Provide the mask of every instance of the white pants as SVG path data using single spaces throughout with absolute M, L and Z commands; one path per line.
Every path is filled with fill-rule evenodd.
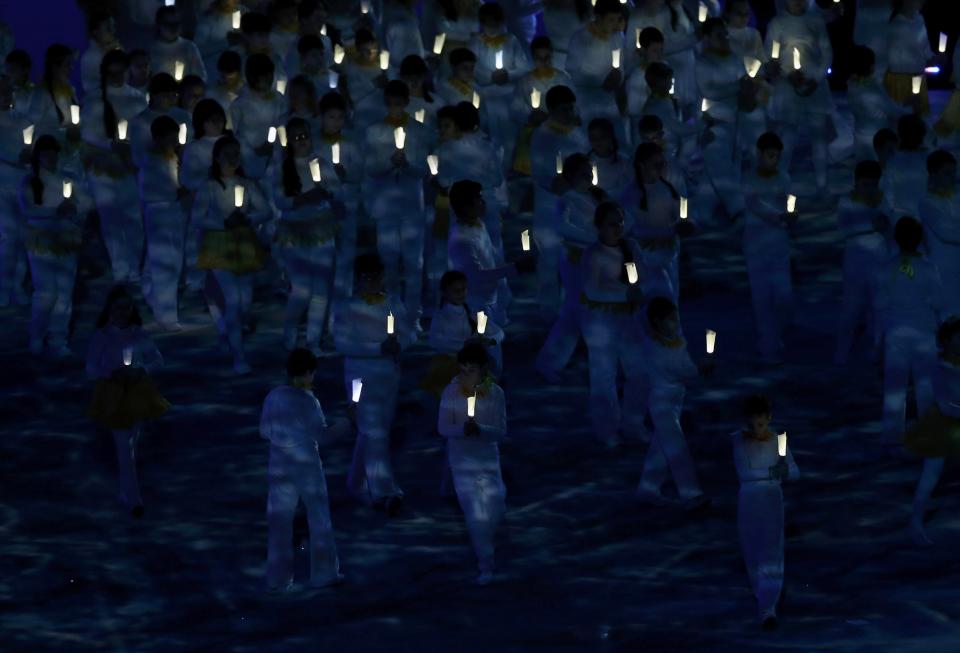
M 779 484 L 763 482 L 749 482 L 741 485 L 738 497 L 738 528 L 742 550 L 752 590 L 758 602 L 759 613 L 763 615 L 774 608 L 781 594 L 784 572 L 784 517 L 782 492 Z
M 873 335 L 874 331 L 873 319 L 876 293 L 876 274 L 882 253 L 857 245 L 855 239 L 848 240 L 844 251 L 842 304 L 838 328 L 834 361 L 841 365 L 847 361 L 853 344 L 854 332 L 861 319 L 865 320 L 868 334 Z
M 783 347 L 782 338 L 783 331 L 790 319 L 792 303 L 792 286 L 790 268 L 790 254 L 789 243 L 780 242 L 774 243 L 770 242 L 759 247 L 749 246 L 744 248 L 760 351 L 763 357 L 774 360 L 781 356 Z
M 358 231 L 358 208 L 348 208 L 345 217 L 340 223 L 340 230 L 336 238 L 336 252 L 334 289 L 335 299 L 345 299 L 351 297 L 353 292 L 354 272 L 354 264 L 356 256 Z
M 385 275 L 388 291 L 397 294 L 402 294 L 408 314 L 414 320 L 420 315 L 423 280 L 423 256 L 425 232 L 425 221 L 422 213 L 415 213 L 408 217 L 385 215 L 376 219 L 377 241 L 377 248 L 385 269 Z
M 581 301 L 583 285 L 582 276 L 579 265 L 570 261 L 566 255 L 560 259 L 559 269 L 564 292 L 564 297 L 559 314 L 550 331 L 546 341 L 538 354 L 536 363 L 538 368 L 558 373 L 566 367 L 574 353 L 580 336 L 580 324 L 584 307 Z
M 505 513 L 506 490 L 499 469 L 483 471 L 452 469 L 455 489 L 459 503 L 464 514 L 466 525 L 481 573 L 493 571 L 495 567 L 495 535 Z
M 49 337 L 50 345 L 56 347 L 66 345 L 67 336 L 72 312 L 72 301 L 77 269 L 77 254 L 59 256 L 30 252 L 28 256 L 34 289 L 33 293 L 30 326 L 30 345 L 36 347 L 42 346 L 45 338 Z
M 552 314 L 560 302 L 560 289 L 558 277 L 559 260 L 562 254 L 562 241 L 555 229 L 555 207 L 557 196 L 535 186 L 534 192 L 535 200 L 533 223 L 531 233 L 538 252 L 536 273 L 538 282 L 538 302 L 541 312 Z
M 393 475 L 390 446 L 390 432 L 394 416 L 400 380 L 400 368 L 391 358 L 364 359 L 346 358 L 344 380 L 348 401 L 352 393 L 352 379 L 362 378 L 365 390 L 356 408 L 357 438 L 353 454 L 352 466 L 347 479 L 349 489 L 354 495 L 372 503 L 382 499 L 403 494 Z
M 27 258 L 23 240 L 24 232 L 24 225 L 21 218 L 14 185 L 13 187 L 0 188 L 0 306 L 6 305 L 10 300 L 23 292 L 23 285 L 27 269 Z
M 135 177 L 128 176 L 115 179 L 108 176 L 92 176 L 91 185 L 100 221 L 101 234 L 110 259 L 114 281 L 118 283 L 135 283 L 139 281 L 141 261 L 144 247 L 144 229 Z
M 825 115 L 817 113 L 811 113 L 803 120 L 794 124 L 787 123 L 779 125 L 778 133 L 780 134 L 784 147 L 781 159 L 781 170 L 789 175 L 794 151 L 800 135 L 804 133 L 810 141 L 812 161 L 815 173 L 816 184 L 818 189 L 825 188 L 827 183 L 828 149 L 825 124 Z
M 232 353 L 236 357 L 243 357 L 242 332 L 244 319 L 249 309 L 252 298 L 252 276 L 248 274 L 238 275 L 226 270 L 215 269 L 210 271 L 215 278 L 224 302 L 223 321 L 224 330 Z
M 159 204 L 147 204 L 144 212 L 147 246 L 146 264 L 149 269 L 149 283 L 145 291 L 145 296 L 157 321 L 169 325 L 178 323 L 178 289 L 184 258 L 185 216 L 179 204 L 175 202 Z
M 680 419 L 685 391 L 679 387 L 653 389 L 649 396 L 649 410 L 654 426 L 654 433 L 646 455 L 640 485 L 640 489 L 659 494 L 668 478 L 671 473 L 679 496 L 684 499 L 691 498 L 703 494 L 698 480 L 693 460 L 680 425 Z
M 322 337 L 330 303 L 334 273 L 334 263 L 336 254 L 334 240 L 331 239 L 321 244 L 310 247 L 284 247 L 282 257 L 283 264 L 291 284 L 291 289 L 285 310 L 284 335 L 287 345 L 296 341 L 297 328 L 305 309 L 307 314 L 306 344 L 308 348 L 317 348 Z
M 647 393 L 640 337 L 640 327 L 630 313 L 609 312 L 597 309 L 585 309 L 582 313 L 581 329 L 589 351 L 590 403 L 593 426 L 596 437 L 607 444 L 617 441 L 620 429 L 640 432 L 644 431 L 643 421 L 646 413 Z M 622 409 L 617 389 L 618 370 L 622 367 L 625 379 Z
M 311 585 L 324 585 L 337 578 L 340 568 L 332 526 L 327 489 L 323 468 L 316 449 L 307 451 L 297 447 L 285 448 L 271 446 L 268 471 L 269 487 L 267 506 L 268 536 L 267 571 L 267 584 L 271 587 L 283 587 L 293 580 L 293 523 L 298 500 L 302 500 L 307 513 L 310 541 Z
M 132 429 L 118 430 L 112 430 L 117 457 L 119 489 L 121 498 L 128 507 L 143 505 L 136 467 L 135 447 L 140 435 L 140 429 L 139 425 Z
M 932 376 L 937 364 L 937 351 L 934 325 L 924 328 L 907 325 L 899 325 L 885 330 L 883 430 L 886 441 L 890 444 L 898 443 L 905 427 L 906 397 L 907 384 L 911 376 L 914 384 L 918 415 L 923 415 L 933 402 Z

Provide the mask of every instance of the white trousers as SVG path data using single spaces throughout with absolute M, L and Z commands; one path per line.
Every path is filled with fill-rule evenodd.
M 346 358 L 344 380 L 348 401 L 352 393 L 352 379 L 363 378 L 364 392 L 356 408 L 357 436 L 351 468 L 347 479 L 348 487 L 353 494 L 370 503 L 386 498 L 403 494 L 394 477 L 391 459 L 390 432 L 394 416 L 400 380 L 400 367 L 391 359 L 364 359 Z
M 937 364 L 937 351 L 934 325 L 928 328 L 906 325 L 900 325 L 886 330 L 884 337 L 884 391 L 883 424 L 885 440 L 890 444 L 899 442 L 905 428 L 906 398 L 907 384 L 912 376 L 914 385 L 918 415 L 923 415 L 934 401 L 932 377 Z
M 570 261 L 566 255 L 560 258 L 559 270 L 564 292 L 564 296 L 557 319 L 554 323 L 543 346 L 538 354 L 536 363 L 538 368 L 558 373 L 566 367 L 574 353 L 580 336 L 580 325 L 585 308 L 581 302 L 581 297 L 583 286 L 582 275 L 579 265 Z
M 653 389 L 649 396 L 649 410 L 654 426 L 654 433 L 646 455 L 640 485 L 640 489 L 659 494 L 671 474 L 679 496 L 685 499 L 699 496 L 702 492 L 697 476 L 693 460 L 680 424 L 680 420 L 685 392 L 681 387 L 665 389 Z
M 114 281 L 118 283 L 138 283 L 140 276 L 140 268 L 144 247 L 144 229 L 135 177 L 127 176 L 116 179 L 106 176 L 92 176 L 91 186 L 100 221 L 101 235 L 109 256 Z
M 834 359 L 836 363 L 842 364 L 847 362 L 853 343 L 854 333 L 858 324 L 862 320 L 866 322 L 868 335 L 874 336 L 874 320 L 876 289 L 876 274 L 880 261 L 880 254 L 848 240 L 844 252 L 842 301 L 840 317 L 838 325 L 836 347 Z
M 790 269 L 790 252 L 788 243 L 765 243 L 760 247 L 745 247 L 745 255 L 760 352 L 766 359 L 777 359 L 781 356 L 783 347 L 782 338 L 784 329 L 789 322 L 792 310 L 792 285 Z
M 143 505 L 136 467 L 135 447 L 141 430 L 139 425 L 132 429 L 112 430 L 118 465 L 118 480 L 121 499 L 129 507 Z
M 352 208 L 348 207 L 344 218 L 340 223 L 340 230 L 336 238 L 336 252 L 334 290 L 336 299 L 345 299 L 351 297 L 353 292 L 354 272 L 354 264 L 356 256 L 358 231 L 358 208 Z
M 758 612 L 762 615 L 775 608 L 782 589 L 784 573 L 784 516 L 782 491 L 778 484 L 759 482 L 741 484 L 738 499 L 738 528 L 742 550 L 752 590 L 758 602 Z
M 479 571 L 484 572 L 494 571 L 495 566 L 495 538 L 497 529 L 505 513 L 506 490 L 499 469 L 483 471 L 452 469 L 455 489 L 459 503 L 464 515 L 467 528 L 478 563 Z
M 389 293 L 402 294 L 408 314 L 413 319 L 418 317 L 421 310 L 423 279 L 423 260 L 425 229 L 425 219 L 421 213 L 416 213 L 408 217 L 401 217 L 394 215 L 384 215 L 376 218 L 377 248 L 385 269 L 385 277 Z
M 268 537 L 267 570 L 267 584 L 271 587 L 284 587 L 293 580 L 293 523 L 298 500 L 302 500 L 307 514 L 310 541 L 311 585 L 324 585 L 337 578 L 340 568 L 336 547 L 330 513 L 327 489 L 322 463 L 316 450 L 308 451 L 296 447 L 284 448 L 271 446 L 268 470 L 269 486 L 267 505 Z
M 285 311 L 284 330 L 286 343 L 295 342 L 298 325 L 306 309 L 307 315 L 306 343 L 308 348 L 316 348 L 321 340 L 330 304 L 334 274 L 334 268 L 336 253 L 334 240 L 330 239 L 324 243 L 310 247 L 284 247 L 282 257 L 283 264 L 291 284 L 291 288 Z
M 146 231 L 147 249 L 146 265 L 149 269 L 149 283 L 143 291 L 157 321 L 166 324 L 171 325 L 178 322 L 178 288 L 184 260 L 185 216 L 179 204 L 175 202 L 159 204 L 149 204 L 145 207 L 144 218 Z
M 224 329 L 232 354 L 236 357 L 243 357 L 242 332 L 244 319 L 249 310 L 252 299 L 252 275 L 248 274 L 238 275 L 226 270 L 215 269 L 211 271 L 222 295 L 224 308 L 222 317 Z
M 27 258 L 23 240 L 24 234 L 24 226 L 19 209 L 15 186 L 0 188 L 0 306 L 6 305 L 9 301 L 22 293 L 27 269 Z
M 66 345 L 67 338 L 72 311 L 72 302 L 77 270 L 77 254 L 58 256 L 30 252 L 28 256 L 34 289 L 32 299 L 30 326 L 30 345 L 36 347 L 42 346 L 45 338 L 49 337 L 50 345 L 56 347 Z

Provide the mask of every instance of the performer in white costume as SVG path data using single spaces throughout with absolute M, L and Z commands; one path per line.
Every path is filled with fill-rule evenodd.
M 960 317 L 960 255 L 960 199 L 956 197 L 957 173 L 956 157 L 944 150 L 937 150 L 927 158 L 928 192 L 919 205 L 919 217 L 924 229 L 925 243 L 930 262 L 936 266 L 944 282 L 946 314 Z

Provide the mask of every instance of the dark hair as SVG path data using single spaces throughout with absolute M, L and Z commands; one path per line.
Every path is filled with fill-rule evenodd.
M 231 132 L 220 137 L 215 143 L 211 153 L 211 162 L 209 170 L 209 177 L 218 183 L 223 189 L 227 188 L 222 178 L 222 171 L 218 160 L 221 152 L 226 146 L 235 145 L 239 148 L 241 143 Z M 236 172 L 237 176 L 242 177 L 246 177 L 241 165 Z
M 760 394 L 752 394 L 743 398 L 741 405 L 742 415 L 746 418 L 751 418 L 757 416 L 772 414 L 772 404 L 767 396 Z
M 475 131 L 479 127 L 480 121 L 479 110 L 470 102 L 460 102 L 454 108 L 454 113 L 453 118 L 458 128 L 462 132 L 467 133 Z
M 888 128 L 882 128 L 876 132 L 872 140 L 872 143 L 875 150 L 888 143 L 892 143 L 899 144 L 899 137 L 896 132 Z
M 297 50 L 300 55 L 303 55 L 312 50 L 319 50 L 323 51 L 325 48 L 322 38 L 320 36 L 313 34 L 307 34 L 300 38 L 297 44 Z
M 332 110 L 338 110 L 346 112 L 347 108 L 346 102 L 340 93 L 333 91 L 329 91 L 319 100 L 319 113 L 322 114 Z
M 651 114 L 644 114 L 638 122 L 638 131 L 640 134 L 664 130 L 664 126 L 662 120 L 657 115 Z
M 902 253 L 915 252 L 922 242 L 923 238 L 923 228 L 921 223 L 915 218 L 909 216 L 905 216 L 897 220 L 894 231 L 894 237 Z
M 267 15 L 257 12 L 247 12 L 242 15 L 241 22 L 241 32 L 246 35 L 268 33 L 272 30 L 272 21 Z
M 252 86 L 254 81 L 262 77 L 268 76 L 273 77 L 275 73 L 275 65 L 268 55 L 260 53 L 256 53 L 249 56 L 245 65 L 245 78 L 248 84 Z
M 553 47 L 551 39 L 547 36 L 537 36 L 531 41 L 530 48 L 531 53 L 532 53 L 538 50 L 548 49 L 552 51 Z
M 148 87 L 148 91 L 152 98 L 158 95 L 166 93 L 179 93 L 179 85 L 172 75 L 162 72 L 153 75 L 150 80 Z
M 650 27 L 646 27 L 640 31 L 639 39 L 640 47 L 645 48 L 657 43 L 664 43 L 664 36 L 660 30 L 652 26 Z
M 467 283 L 468 280 L 466 274 L 459 270 L 448 270 L 441 277 L 439 285 L 441 292 L 446 291 L 449 286 L 455 283 Z
M 302 192 L 302 182 L 296 167 L 295 159 L 292 147 L 287 147 L 282 165 L 282 180 L 285 197 L 296 197 Z M 288 121 L 286 128 L 288 134 L 295 129 L 306 129 L 309 134 L 310 127 L 306 120 L 295 117 Z
M 193 86 L 197 86 L 206 87 L 206 83 L 199 75 L 191 74 L 183 77 L 180 83 L 180 88 L 181 94 L 184 88 Z
M 456 125 L 457 123 L 457 114 L 456 107 L 452 105 L 447 105 L 442 107 L 438 110 L 436 115 L 438 124 L 442 120 L 449 120 Z
M 409 88 L 406 83 L 400 80 L 395 79 L 389 81 L 384 88 L 384 97 L 395 97 L 402 98 L 409 101 Z
M 497 21 L 501 23 L 505 20 L 504 10 L 497 2 L 486 2 L 480 5 L 478 12 L 478 21 L 482 23 L 485 20 Z
M 108 293 L 105 303 L 96 321 L 96 328 L 104 328 L 109 322 L 113 305 L 118 301 L 122 299 L 129 299 L 131 306 L 131 311 L 130 324 L 137 326 L 142 326 L 143 322 L 133 296 L 125 285 L 119 284 L 113 286 Z
M 611 121 L 607 118 L 595 118 L 588 123 L 587 132 L 588 137 L 591 131 L 596 130 L 604 131 L 613 141 L 614 145 L 614 151 L 613 160 L 616 161 L 619 159 L 619 143 L 616 135 L 616 131 Z M 593 152 L 592 148 L 589 152 Z
M 857 179 L 863 178 L 874 179 L 880 179 L 882 176 L 882 168 L 878 162 L 871 160 L 864 160 L 858 162 L 855 167 L 854 178 Z
M 449 56 L 450 67 L 454 68 L 464 63 L 475 63 L 477 59 L 476 55 L 470 50 L 462 47 L 453 49 Z
M 407 55 L 402 61 L 399 68 L 399 75 L 424 75 L 428 73 L 428 67 L 422 58 L 416 55 Z
M 485 366 L 489 364 L 489 355 L 485 346 L 478 343 L 470 343 L 463 346 L 457 354 L 457 363 L 460 365 L 474 365 Z
M 315 371 L 318 363 L 316 356 L 308 349 L 304 348 L 296 348 L 290 352 L 286 365 L 286 369 L 288 377 L 293 378 L 300 377 Z
M 937 331 L 937 343 L 940 348 L 945 349 L 946 345 L 956 334 L 960 333 L 960 318 L 954 316 L 950 316 L 940 325 Z
M 715 17 L 709 17 L 706 21 L 701 24 L 701 33 L 705 36 L 712 34 L 715 30 L 726 27 L 725 23 L 721 18 Z
M 226 50 L 218 58 L 216 66 L 218 72 L 230 73 L 231 72 L 238 72 L 241 70 L 243 63 L 240 54 L 231 50 Z
M 461 210 L 470 204 L 478 197 L 482 195 L 482 185 L 474 180 L 463 179 L 455 182 L 451 185 L 448 194 L 449 198 L 450 208 L 455 212 L 458 217 L 462 215 Z
M 88 34 L 93 32 L 104 24 L 113 19 L 113 15 L 100 11 L 94 11 L 87 15 L 87 30 Z
M 370 29 L 364 28 L 357 28 L 354 33 L 354 42 L 357 49 L 363 44 L 377 41 L 376 37 Z
M 648 303 L 646 310 L 647 321 L 651 324 L 657 322 L 676 312 L 677 308 L 672 300 L 663 296 L 658 296 L 651 299 Z
M 593 222 L 595 227 L 599 228 L 608 215 L 615 212 L 622 216 L 624 212 L 621 206 L 617 203 L 613 201 L 602 201 L 595 209 Z M 630 247 L 626 238 L 621 237 L 618 243 L 618 247 L 625 263 L 636 263 L 633 251 Z M 628 277 L 625 266 L 621 271 L 620 280 L 623 283 L 628 283 Z
M 639 202 L 639 208 L 645 212 L 648 208 L 648 202 L 646 186 L 643 182 L 640 175 L 640 167 L 651 158 L 659 154 L 663 154 L 663 150 L 658 144 L 651 142 L 643 142 L 638 145 L 635 151 L 633 162 L 634 172 L 637 187 L 641 195 Z M 659 179 L 668 189 L 673 199 L 678 200 L 680 196 L 676 189 L 671 183 L 661 176 Z
M 605 15 L 613 13 L 623 13 L 623 7 L 619 0 L 597 0 L 593 7 L 593 12 L 595 17 L 599 17 Z
M 926 164 L 928 175 L 936 174 L 943 167 L 951 164 L 956 165 L 957 161 L 955 157 L 949 152 L 945 150 L 939 149 L 930 154 L 927 158 Z
M 311 114 L 316 114 L 317 106 L 316 88 L 312 81 L 305 75 L 301 74 L 296 76 L 288 82 L 287 91 L 287 98 L 289 99 L 291 90 L 295 88 L 299 88 L 307 94 L 308 100 L 307 100 Z
M 455 22 L 459 19 L 459 13 L 456 4 L 453 0 L 436 0 L 436 4 L 440 7 L 444 16 L 448 21 Z
M 371 252 L 357 256 L 354 261 L 354 275 L 357 277 L 364 275 L 381 275 L 384 271 L 384 266 L 380 256 L 376 253 Z
M 29 69 L 32 67 L 32 60 L 28 52 L 22 49 L 14 49 L 8 53 L 5 59 L 5 63 L 16 65 Z
M 42 82 L 45 87 L 55 109 L 60 124 L 64 123 L 64 116 L 56 101 L 55 95 L 53 89 L 53 70 L 74 55 L 73 50 L 65 45 L 56 43 L 51 45 L 46 49 L 44 63 L 44 70 Z
M 307 17 L 314 13 L 318 9 L 322 7 L 327 10 L 326 3 L 319 0 L 301 0 L 298 6 L 298 17 L 302 19 Z
M 547 92 L 545 98 L 545 102 L 548 112 L 563 104 L 572 104 L 576 103 L 576 96 L 573 90 L 564 85 L 558 85 L 550 88 Z
M 155 25 L 158 25 L 169 15 L 175 16 L 179 24 L 181 20 L 178 7 L 174 4 L 169 6 L 166 5 L 158 8 L 155 13 L 154 18 Z
M 226 125 L 226 115 L 224 109 L 217 101 L 210 98 L 204 98 L 198 102 L 194 108 L 192 116 L 192 125 L 195 138 L 198 139 L 205 137 L 204 127 L 204 123 L 214 117 L 220 117 Z
M 112 49 L 103 56 L 99 67 L 101 100 L 103 105 L 103 125 L 106 136 L 111 139 L 116 136 L 118 119 L 114 108 L 108 97 L 106 79 L 108 69 L 112 66 L 117 64 L 121 64 L 126 68 L 129 64 L 129 60 L 126 54 L 120 49 Z
M 48 134 L 43 134 L 35 142 L 32 150 L 31 163 L 31 169 L 32 173 L 29 181 L 33 195 L 34 204 L 37 206 L 42 206 L 43 200 L 44 185 L 40 176 L 39 167 L 39 153 L 47 151 L 60 152 L 61 146 L 55 137 Z
M 923 144 L 926 134 L 927 127 L 923 119 L 916 115 L 912 114 L 907 114 L 898 119 L 897 126 L 897 130 L 900 141 L 900 145 L 902 149 L 913 150 L 919 149 Z
M 874 51 L 869 47 L 861 45 L 855 45 L 851 51 L 851 62 L 850 69 L 852 74 L 862 77 L 865 77 L 871 74 L 871 70 L 875 67 L 875 63 L 876 59 Z
M 758 139 L 756 143 L 756 148 L 761 151 L 774 150 L 781 152 L 783 151 L 784 147 L 782 140 L 774 132 L 764 132 Z
M 661 79 L 668 79 L 674 76 L 674 71 L 670 66 L 662 62 L 651 62 L 647 67 L 644 73 L 644 78 L 648 85 L 652 86 L 654 80 Z
M 566 157 L 562 163 L 562 177 L 569 182 L 569 178 L 574 176 L 582 168 L 591 169 L 591 162 L 587 155 L 580 153 L 573 153 Z

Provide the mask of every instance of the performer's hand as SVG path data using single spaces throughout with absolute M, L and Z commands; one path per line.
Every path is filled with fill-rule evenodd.
M 531 254 L 526 254 L 517 259 L 514 263 L 515 268 L 519 274 L 529 274 L 536 271 L 537 263 L 536 257 Z
M 676 232 L 678 237 L 685 238 L 692 236 L 696 233 L 696 225 L 691 219 L 682 219 L 676 225 Z
M 347 175 L 346 171 L 342 163 L 334 164 L 334 169 L 338 177 L 341 181 L 345 180 Z
M 389 335 L 381 344 L 381 354 L 388 356 L 396 356 L 400 354 L 401 350 L 400 344 L 395 334 L 393 335 Z
M 619 89 L 622 81 L 622 74 L 620 69 L 614 68 L 608 73 L 603 82 L 602 86 L 605 91 L 613 92 Z
M 699 374 L 705 378 L 711 377 L 716 367 L 715 358 L 713 355 L 708 355 L 699 361 L 698 368 Z
M 627 285 L 627 299 L 630 303 L 637 304 L 642 304 L 645 300 L 645 295 L 639 282 Z
M 535 127 L 540 125 L 545 122 L 548 118 L 548 114 L 541 109 L 532 109 L 528 117 L 528 122 L 530 125 Z
M 27 147 L 22 148 L 19 154 L 18 160 L 19 164 L 24 165 L 29 165 L 32 159 L 32 148 L 29 146 L 25 146 Z
M 502 69 L 500 70 L 494 70 L 491 75 L 491 80 L 493 84 L 499 85 L 503 85 L 509 82 L 509 75 L 507 71 Z
M 274 147 L 274 143 L 266 141 L 262 144 L 253 150 L 257 156 L 264 157 L 270 156 L 272 154 Z
M 71 198 L 62 200 L 57 209 L 57 216 L 63 218 L 73 217 L 77 215 L 78 211 L 76 203 Z
M 406 167 L 408 164 L 405 154 L 405 151 L 401 149 L 395 149 L 394 153 L 391 156 L 391 162 L 393 166 L 397 168 Z
M 480 427 L 477 423 L 474 418 L 469 418 L 464 424 L 463 432 L 465 437 L 476 437 L 480 435 L 481 431 Z

